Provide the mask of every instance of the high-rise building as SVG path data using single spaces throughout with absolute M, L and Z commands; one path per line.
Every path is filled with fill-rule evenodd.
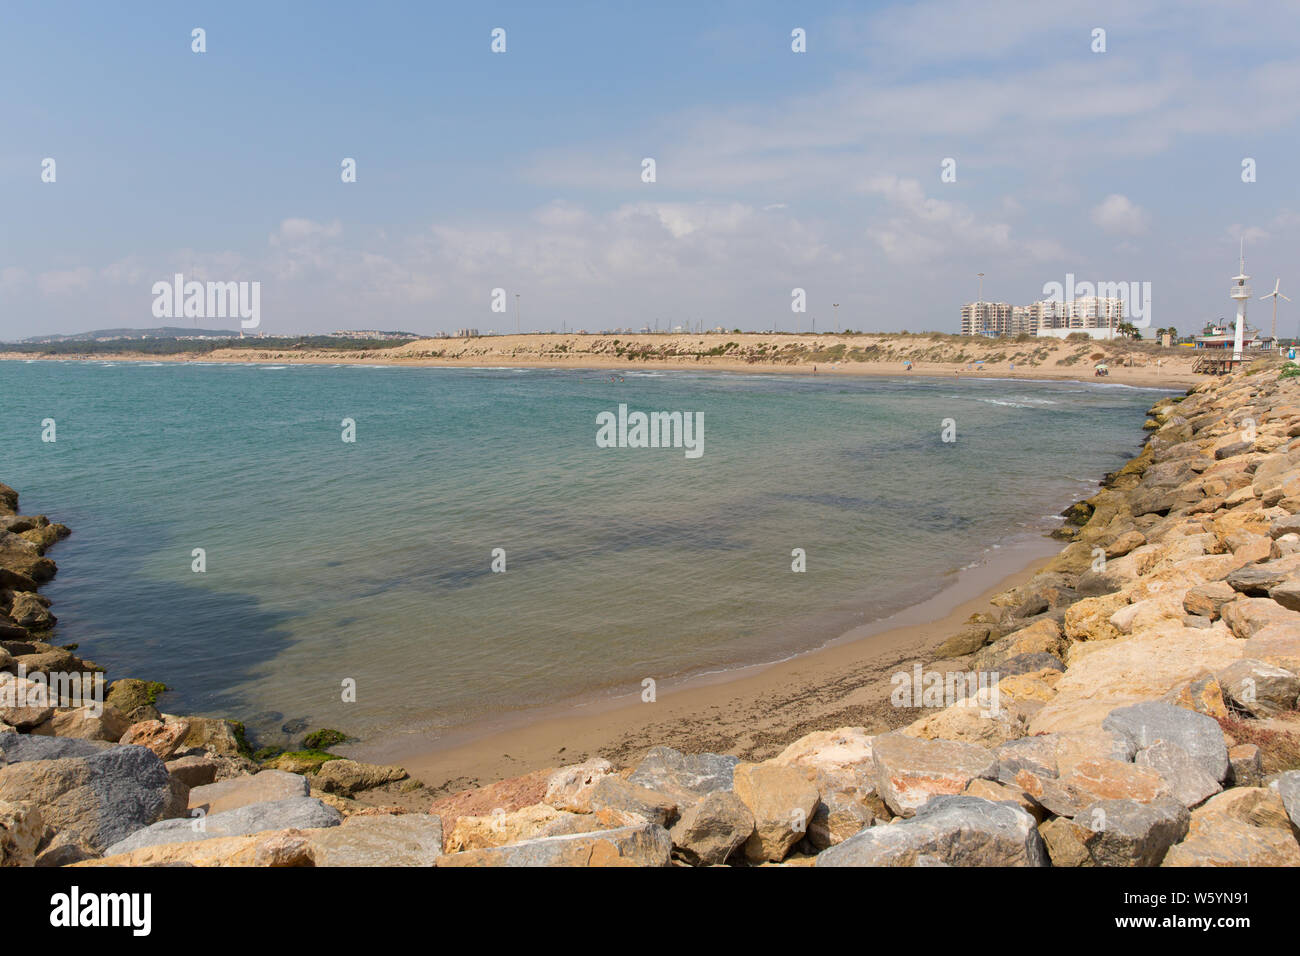
M 1008 334 L 1012 323 L 1012 306 L 1008 303 L 982 302 L 966 303 L 962 308 L 962 335 L 983 335 L 992 336 Z
M 994 336 L 1027 334 L 1062 337 L 1073 331 L 1086 331 L 1095 338 L 1109 337 L 1126 316 L 1126 303 L 1122 298 L 1090 296 L 1067 301 L 1043 300 L 1024 306 L 985 302 L 967 303 L 962 308 L 961 334 Z

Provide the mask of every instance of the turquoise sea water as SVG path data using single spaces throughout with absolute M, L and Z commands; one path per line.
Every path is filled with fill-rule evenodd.
M 58 639 L 121 676 L 161 679 L 176 690 L 163 701 L 173 711 L 241 715 L 264 742 L 286 742 L 282 727 L 329 725 L 369 738 L 402 728 L 439 733 L 475 720 L 578 699 L 636 692 L 645 676 L 664 686 L 702 672 L 779 659 L 939 592 L 952 572 L 1059 523 L 1054 515 L 1139 449 L 1143 415 L 1158 393 L 1108 384 L 637 371 L 614 383 L 598 371 L 0 361 L 0 479 L 20 490 L 24 513 L 44 512 L 74 533 L 52 551 L 60 574 L 45 590 L 59 619 Z M 623 403 L 632 410 L 701 412 L 705 423 L 703 457 L 689 461 L 680 449 L 597 448 L 596 416 Z M 41 442 L 41 421 L 56 419 L 57 442 Z M 795 547 L 807 552 L 807 573 L 790 571 Z M 343 418 L 356 420 L 356 443 L 341 441 Z M 341 702 L 341 684 L 356 680 L 357 702 Z M 490 571 L 495 548 L 505 549 L 506 573 Z M 943 419 L 955 419 L 957 441 L 941 441 Z M 206 551 L 206 573 L 191 571 L 194 548 Z

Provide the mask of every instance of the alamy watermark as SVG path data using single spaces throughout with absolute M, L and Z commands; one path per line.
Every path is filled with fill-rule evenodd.
M 151 292 L 155 296 L 151 312 L 155 318 L 171 318 L 220 319 L 239 318 L 243 329 L 257 328 L 260 324 L 260 281 L 199 282 L 194 280 L 186 281 L 183 274 L 177 272 L 171 282 L 160 281 L 153 284 Z
M 900 671 L 891 676 L 891 703 L 896 707 L 924 707 L 943 708 L 960 705 L 980 708 L 980 717 L 996 717 L 1000 712 L 999 673 L 983 671 L 954 672 L 925 671 L 919 663 L 914 665 L 912 672 Z
M 1064 284 L 1051 280 L 1043 285 L 1042 292 L 1045 299 L 1070 304 L 1095 297 L 1101 300 L 1120 300 L 1120 314 L 1112 317 L 1125 320 L 1140 328 L 1148 327 L 1151 322 L 1151 281 L 1107 282 L 1076 282 L 1074 273 L 1067 273 Z
M 102 716 L 104 701 L 104 676 L 102 672 L 38 672 L 28 675 L 24 664 L 18 662 L 16 678 L 0 682 L 0 707 L 7 708 L 47 707 L 54 706 L 84 707 L 95 717 Z
M 619 404 L 617 412 L 603 411 L 596 415 L 597 432 L 596 445 L 600 448 L 683 448 L 686 459 L 699 459 L 703 453 L 703 412 L 628 412 L 627 404 Z

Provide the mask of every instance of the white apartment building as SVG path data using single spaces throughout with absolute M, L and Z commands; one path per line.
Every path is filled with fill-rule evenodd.
M 1027 334 L 1049 337 L 1064 337 L 1072 332 L 1083 331 L 1095 338 L 1110 338 L 1115 327 L 1127 317 L 1123 298 L 1090 296 L 1067 301 L 1043 300 L 1024 306 L 1013 306 L 1006 303 L 979 302 L 963 304 L 961 334 L 994 336 Z
M 962 308 L 962 321 L 961 334 L 995 336 L 1008 334 L 1012 323 L 1012 306 L 1008 303 L 982 302 L 966 303 Z

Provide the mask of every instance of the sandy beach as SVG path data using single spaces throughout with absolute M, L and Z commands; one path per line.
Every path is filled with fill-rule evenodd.
M 945 671 L 934 651 L 972 615 L 989 610 L 991 597 L 1028 580 L 1062 545 L 1045 536 L 1007 550 L 985 564 L 953 574 L 939 593 L 890 617 L 858 627 L 824 647 L 784 661 L 724 672 L 676 688 L 661 685 L 652 704 L 633 695 L 606 702 L 514 715 L 500 722 L 474 725 L 435 742 L 405 736 L 336 749 L 356 759 L 400 764 L 437 795 L 601 756 L 620 766 L 634 764 L 651 746 L 663 744 L 688 752 L 720 752 L 755 760 L 768 758 L 805 733 L 834 726 L 864 726 L 881 730 L 906 725 L 923 712 L 915 708 L 897 708 L 890 703 L 890 676 L 919 664 Z M 360 796 L 365 803 L 420 805 L 421 799 L 386 790 Z
M 553 369 L 587 369 L 613 373 L 651 369 L 706 370 L 726 372 L 872 376 L 909 376 L 1085 381 L 1144 387 L 1184 388 L 1206 380 L 1206 376 L 1191 372 L 1197 355 L 1182 347 L 1163 348 L 1153 342 L 991 339 L 940 334 L 811 335 L 747 333 L 581 335 L 533 334 L 423 339 L 390 348 L 357 350 L 259 349 L 251 341 L 245 347 L 166 355 L 127 351 L 44 354 L 0 351 L 0 359 L 301 364 L 356 364 L 419 367 L 519 367 Z M 1102 379 L 1093 372 L 1097 362 L 1106 362 L 1110 373 Z

